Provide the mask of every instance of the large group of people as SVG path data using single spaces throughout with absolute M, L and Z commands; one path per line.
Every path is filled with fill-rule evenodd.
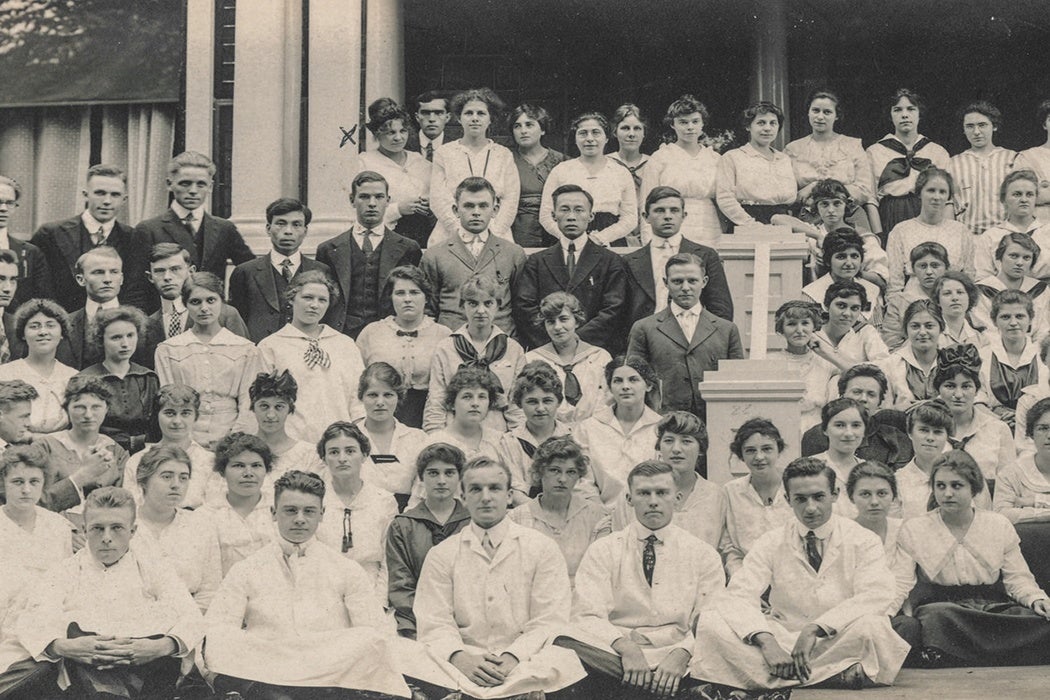
M 271 250 L 255 257 L 234 225 L 205 211 L 217 166 L 200 152 L 179 153 L 166 167 L 171 207 L 132 228 L 117 220 L 129 187 L 123 170 L 102 163 L 87 170 L 81 213 L 19 238 L 7 226 L 24 190 L 14 178 L 0 177 L 0 698 L 107 697 L 566 697 L 786 698 L 800 684 L 857 689 L 892 684 L 902 666 L 1050 663 L 1050 570 L 1040 559 L 1050 538 L 1050 264 L 1043 256 L 1049 240 L 1047 144 L 1017 154 L 994 144 L 1002 116 L 985 101 L 960 110 L 970 149 L 954 156 L 922 135 L 923 100 L 902 88 L 886 104 L 893 131 L 871 147 L 834 129 L 842 108 L 833 91 L 817 90 L 806 103 L 811 134 L 776 149 L 783 112 L 770 102 L 757 102 L 741 114 L 746 144 L 724 152 L 704 131 L 709 109 L 691 94 L 672 102 L 663 119 L 667 141 L 651 155 L 640 152 L 649 124 L 634 104 L 572 119 L 576 158 L 543 145 L 551 115 L 537 104 L 519 104 L 506 115 L 511 149 L 488 136 L 506 108 L 492 89 L 419 95 L 414 115 L 387 97 L 367 110 L 375 147 L 361 153 L 348 188 L 353 227 L 303 255 L 312 212 L 297 198 L 279 197 L 264 212 Z M 807 239 L 804 284 L 774 314 L 786 361 L 805 386 L 794 427 L 751 415 L 725 440 L 743 475 L 722 485 L 708 479 L 707 407 L 699 384 L 721 361 L 745 357 L 734 301 L 716 246 L 723 236 L 770 223 Z M 452 116 L 463 136 L 445 139 Z M 1050 133 L 1050 100 L 1039 112 Z

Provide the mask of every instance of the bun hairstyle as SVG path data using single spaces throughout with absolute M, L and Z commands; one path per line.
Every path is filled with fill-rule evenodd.
M 400 120 L 405 127 L 411 129 L 413 123 L 409 114 L 394 99 L 387 97 L 381 97 L 370 104 L 368 108 L 368 121 L 365 127 L 375 136 L 389 121 Z

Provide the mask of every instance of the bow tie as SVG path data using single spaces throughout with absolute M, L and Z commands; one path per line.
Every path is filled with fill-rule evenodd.
M 412 338 L 418 337 L 420 331 L 416 330 L 408 331 L 401 330 L 397 330 L 395 334 L 399 337 L 414 337 Z

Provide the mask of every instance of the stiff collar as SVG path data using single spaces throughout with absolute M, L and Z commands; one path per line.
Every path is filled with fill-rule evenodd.
M 486 534 L 488 534 L 490 542 L 497 548 L 501 545 L 506 538 L 510 527 L 510 521 L 508 517 L 504 517 L 500 522 L 487 529 L 479 526 L 472 520 L 469 527 L 470 531 L 480 544 Z
M 98 222 L 86 208 L 82 213 L 81 219 L 86 229 L 90 234 L 94 235 L 100 227 L 103 229 L 103 240 L 107 242 L 117 220 L 113 219 L 105 223 Z

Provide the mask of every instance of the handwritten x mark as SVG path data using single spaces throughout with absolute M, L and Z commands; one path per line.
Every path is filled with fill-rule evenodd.
M 343 135 L 339 147 L 341 148 L 345 146 L 348 142 L 353 145 L 357 145 L 354 136 L 358 125 L 354 125 L 348 130 L 340 126 L 340 129 Z

